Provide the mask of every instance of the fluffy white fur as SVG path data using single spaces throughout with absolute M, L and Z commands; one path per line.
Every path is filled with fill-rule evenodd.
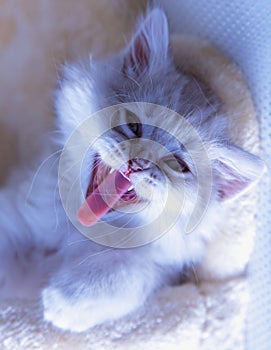
M 149 12 L 146 18 L 140 19 L 135 34 L 125 50 L 114 56 L 98 61 L 89 60 L 73 65 L 67 65 L 63 71 L 63 78 L 56 96 L 56 111 L 62 136 L 57 139 L 48 137 L 49 150 L 45 152 L 43 164 L 37 169 L 17 172 L 10 180 L 10 185 L 1 191 L 0 203 L 1 207 L 0 218 L 2 233 L 0 251 L 2 263 L 0 269 L 0 294 L 2 298 L 17 297 L 31 297 L 41 292 L 45 318 L 60 328 L 76 331 L 81 331 L 107 320 L 118 318 L 136 309 L 156 290 L 164 285 L 178 283 L 186 269 L 200 262 L 206 244 L 215 234 L 226 211 L 225 199 L 235 198 L 259 178 L 263 167 L 261 161 L 256 157 L 228 144 L 225 118 L 218 100 L 202 83 L 177 71 L 170 54 L 167 20 L 163 12 L 156 8 Z M 94 112 L 104 107 L 127 102 L 146 102 L 165 106 L 181 114 L 192 124 L 199 134 L 210 158 L 213 174 L 213 188 L 208 209 L 201 223 L 191 235 L 184 235 L 184 222 L 196 199 L 196 181 L 192 163 L 188 164 L 190 169 L 188 173 L 171 169 L 166 170 L 167 162 L 162 162 L 161 168 L 167 175 L 171 200 L 177 200 L 182 190 L 178 184 L 185 180 L 189 196 L 183 215 L 170 231 L 154 242 L 135 249 L 113 249 L 96 244 L 79 233 L 69 221 L 62 207 L 57 188 L 57 162 L 61 149 L 72 131 Z M 129 140 L 131 130 L 124 125 L 122 132 L 114 129 L 96 145 L 95 149 L 90 151 L 90 160 L 94 151 L 98 152 L 106 165 L 115 168 L 116 164 L 111 161 L 116 158 L 119 162 L 131 151 L 118 148 L 118 143 L 123 140 L 123 130 Z M 198 166 L 204 166 L 201 155 L 192 136 L 179 125 L 160 119 L 160 126 L 178 134 L 197 156 Z M 141 175 L 137 173 L 132 179 L 135 189 L 138 181 L 151 183 L 158 196 L 164 191 L 164 182 L 159 180 L 160 170 L 155 167 Z M 172 142 L 171 138 L 161 139 L 161 134 L 154 128 L 143 127 L 148 123 L 148 118 L 155 119 L 157 115 L 147 116 L 142 112 L 135 114 L 142 126 L 142 136 L 170 146 Z M 153 215 L 156 209 L 156 203 L 150 202 L 143 213 L 144 217 Z M 87 179 L 92 174 L 84 167 L 82 178 Z M 153 163 L 161 161 L 157 154 L 152 153 Z M 71 156 L 71 162 L 76 162 L 76 151 Z M 181 158 L 186 157 L 180 149 L 176 151 Z M 148 158 L 150 154 L 144 156 L 144 149 L 139 158 Z M 99 125 L 93 125 L 94 130 L 99 131 Z M 154 183 L 153 172 L 158 180 Z M 110 150 L 112 156 L 106 156 Z M 143 192 L 140 196 L 145 200 Z

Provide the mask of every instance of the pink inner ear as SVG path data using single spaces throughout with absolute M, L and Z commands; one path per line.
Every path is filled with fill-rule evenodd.
M 144 34 L 140 34 L 133 42 L 128 54 L 124 61 L 123 70 L 124 72 L 128 72 L 126 71 L 130 69 L 135 72 L 133 73 L 139 74 L 147 67 L 149 63 L 150 51 L 150 47 Z
M 216 185 L 218 189 L 219 197 L 222 201 L 229 199 L 237 195 L 243 191 L 247 187 L 248 187 L 251 182 L 251 180 L 243 176 L 234 169 L 221 162 L 220 161 L 218 167 L 214 170 L 214 174 Z
M 141 67 L 145 67 L 148 65 L 149 61 L 150 52 L 150 48 L 147 41 L 146 37 L 143 35 L 142 35 L 137 38 L 136 39 L 134 43 L 134 54 L 136 58 L 137 62 Z M 133 59 L 132 54 L 130 52 L 131 58 L 132 61 Z M 136 64 L 136 62 L 133 62 L 133 64 Z
M 243 181 L 234 180 L 227 182 L 229 183 L 224 184 L 224 186 L 219 189 L 219 195 L 221 200 L 224 200 L 229 199 L 233 197 L 244 190 L 249 184 L 249 181 L 246 179 L 242 179 Z
M 162 10 L 156 8 L 151 11 L 138 27 L 128 47 L 123 63 L 122 71 L 125 75 L 133 74 L 139 75 L 143 73 L 147 68 L 165 63 L 166 57 L 167 59 L 169 38 L 168 35 L 168 26 L 166 17 Z

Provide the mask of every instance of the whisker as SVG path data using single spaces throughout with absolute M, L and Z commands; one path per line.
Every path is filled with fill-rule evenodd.
M 97 252 L 93 253 L 89 255 L 85 258 L 75 265 L 75 266 L 79 266 L 83 264 L 88 260 L 94 257 L 96 257 L 102 254 L 106 254 L 105 253 L 113 250 L 113 248 L 109 247 L 111 248 L 108 248 L 104 250 Z
M 195 280 L 193 281 L 197 284 L 199 284 L 199 280 L 200 282 L 199 277 L 196 269 L 196 265 L 192 262 L 191 263 L 191 270 L 193 274 Z
M 78 244 L 88 242 L 91 240 L 88 238 L 86 238 L 82 239 L 84 238 L 81 239 L 76 241 L 68 242 L 67 245 L 68 247 Z
M 59 149 L 61 150 L 56 151 L 49 156 L 40 164 L 33 177 L 31 182 L 29 190 L 25 198 L 25 203 L 26 205 L 28 200 L 29 200 L 31 193 L 33 189 L 34 184 L 37 179 L 37 177 L 42 168 L 50 159 L 59 154 L 63 151 L 63 149 Z M 57 157 L 55 161 L 54 159 L 54 164 L 57 159 L 58 161 L 58 158 Z

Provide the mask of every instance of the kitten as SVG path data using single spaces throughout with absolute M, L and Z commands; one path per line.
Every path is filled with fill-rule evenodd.
M 31 171 L 26 172 L 26 180 L 22 181 L 20 172 L 12 181 L 12 187 L 2 190 L 0 216 L 3 235 L 1 239 L 1 258 L 6 264 L 0 268 L 0 294 L 3 298 L 12 296 L 32 296 L 35 287 L 42 288 L 42 299 L 45 319 L 52 322 L 55 326 L 72 331 L 83 331 L 95 325 L 124 316 L 136 309 L 155 291 L 165 285 L 178 283 L 184 270 L 201 261 L 206 243 L 219 231 L 219 224 L 227 211 L 225 202 L 241 194 L 261 176 L 263 165 L 260 159 L 228 143 L 226 116 L 219 101 L 203 83 L 177 70 L 170 52 L 167 18 L 161 9 L 153 8 L 146 17 L 139 20 L 136 31 L 126 48 L 119 53 L 98 61 L 92 59 L 64 67 L 62 80 L 55 99 L 55 107 L 62 136 L 56 141 L 52 140 L 53 148 L 59 143 L 62 148 L 76 128 L 76 144 L 66 148 L 68 162 L 63 173 L 59 173 L 60 181 L 66 181 L 72 191 L 72 182 L 67 171 L 84 158 L 80 175 L 76 166 L 75 176 L 81 176 L 81 191 L 88 200 L 99 186 L 106 186 L 111 173 L 120 174 L 130 183 L 123 196 L 93 223 L 90 230 L 100 230 L 94 242 L 82 234 L 88 216 L 81 218 L 81 225 L 75 217 L 68 221 L 64 200 L 60 198 L 56 189 L 57 181 L 56 154 L 51 163 L 46 161 L 35 175 L 34 181 Z M 112 227 L 115 233 L 122 229 L 132 230 L 142 226 L 143 241 L 125 241 L 124 245 L 114 237 L 109 246 L 104 245 L 103 236 L 105 225 Z M 197 209 L 196 216 L 196 225 L 192 226 L 192 233 L 187 234 L 187 223 L 196 204 Z M 93 113 L 113 105 L 111 117 L 91 117 Z M 198 191 L 199 174 L 204 176 L 203 192 Z M 163 219 L 147 226 L 159 212 Z M 86 152 L 85 156 L 80 153 L 80 143 Z M 72 198 L 72 205 L 76 206 L 77 200 Z M 91 125 L 87 131 L 85 125 Z

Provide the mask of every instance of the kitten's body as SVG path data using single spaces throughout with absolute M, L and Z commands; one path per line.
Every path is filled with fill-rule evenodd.
M 167 21 L 161 10 L 155 8 L 145 20 L 139 23 L 138 30 L 128 47 L 119 54 L 99 62 L 88 61 L 82 64 L 67 66 L 64 70 L 64 78 L 56 97 L 56 106 L 59 126 L 62 132 L 61 140 L 56 143 L 52 138 L 48 140 L 53 149 L 62 148 L 72 131 L 94 112 L 105 107 L 126 102 L 145 102 L 165 106 L 183 115 L 198 132 L 210 156 L 214 174 L 214 183 L 208 210 L 200 224 L 191 235 L 185 235 L 181 219 L 164 235 L 156 241 L 137 248 L 113 249 L 95 243 L 80 234 L 69 221 L 62 207 L 57 188 L 57 167 L 58 153 L 44 163 L 38 171 L 21 171 L 10 180 L 10 184 L 1 192 L 0 203 L 1 242 L 0 251 L 2 263 L 0 269 L 0 297 L 31 297 L 43 289 L 42 296 L 46 319 L 63 328 L 79 331 L 108 320 L 120 317 L 134 310 L 143 303 L 150 294 L 161 286 L 178 282 L 184 269 L 201 261 L 205 245 L 219 229 L 219 225 L 227 209 L 221 203 L 225 197 L 232 197 L 257 178 L 262 166 L 257 158 L 222 142 L 228 139 L 225 126 L 226 122 L 219 103 L 213 94 L 200 82 L 177 71 L 169 52 Z M 113 160 L 120 141 L 131 138 L 126 134 L 132 132 L 125 127 L 121 132 L 115 130 L 100 142 L 95 149 L 107 166 L 114 167 Z M 191 195 L 187 207 L 194 201 L 192 174 L 172 174 L 175 178 L 170 188 L 173 199 L 178 190 L 174 186 L 180 176 L 187 181 Z M 144 132 L 148 133 L 148 122 L 143 113 L 138 116 Z M 83 191 L 86 191 L 90 175 L 83 167 Z M 158 132 L 154 127 L 150 132 L 152 141 L 162 142 Z M 151 173 L 159 177 L 160 169 L 151 168 L 152 173 L 146 169 L 146 177 L 153 180 Z M 151 202 L 144 215 L 151 216 L 156 204 Z M 130 176 L 135 185 L 141 175 L 136 172 Z M 155 188 L 158 193 L 163 191 L 163 183 L 158 181 Z M 112 157 L 105 162 L 106 155 L 112 148 Z M 240 169 L 236 169 L 235 162 L 239 162 Z M 53 152 L 52 148 L 44 157 Z M 179 135 L 189 139 L 189 135 Z M 172 142 L 167 138 L 166 143 Z

